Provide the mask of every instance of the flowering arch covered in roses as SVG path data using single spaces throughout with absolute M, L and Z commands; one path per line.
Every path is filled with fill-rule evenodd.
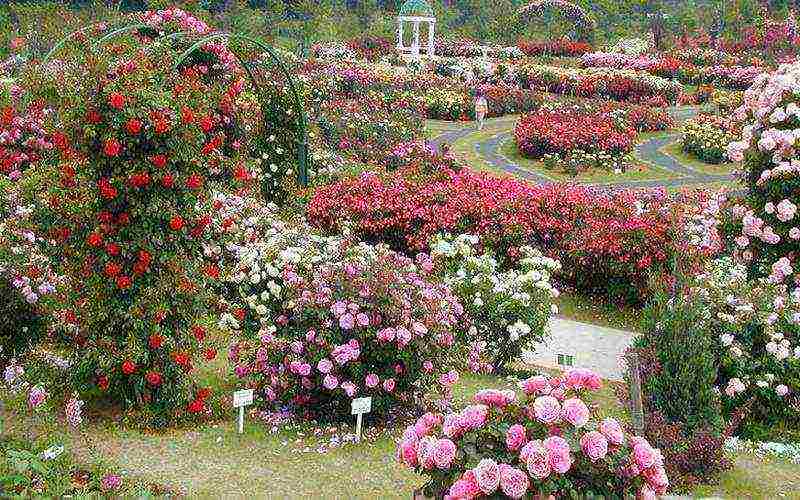
M 539 17 L 549 10 L 555 11 L 559 13 L 567 20 L 573 23 L 580 39 L 577 41 L 591 41 L 595 27 L 595 22 L 584 10 L 577 5 L 571 2 L 562 0 L 538 0 L 521 7 L 518 11 L 519 15 L 525 17 Z

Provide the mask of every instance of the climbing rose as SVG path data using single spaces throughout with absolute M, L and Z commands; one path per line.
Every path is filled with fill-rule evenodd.
M 604 435 L 596 431 L 592 431 L 583 435 L 580 441 L 581 449 L 589 458 L 593 462 L 604 458 L 608 451 L 608 442 Z

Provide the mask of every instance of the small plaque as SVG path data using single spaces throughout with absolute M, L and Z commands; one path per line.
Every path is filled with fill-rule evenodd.
M 372 401 L 371 397 L 365 397 L 361 398 L 353 399 L 351 405 L 352 410 L 351 414 L 355 415 L 367 413 L 371 412 L 371 405 Z
M 248 389 L 246 390 L 241 390 L 234 392 L 233 399 L 233 407 L 238 408 L 246 406 L 253 404 L 254 398 L 254 389 Z

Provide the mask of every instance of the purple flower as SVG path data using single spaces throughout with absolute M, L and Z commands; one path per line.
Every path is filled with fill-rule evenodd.
M 355 320 L 352 314 L 346 313 L 339 317 L 339 325 L 342 329 L 347 330 L 351 330 L 355 325 Z

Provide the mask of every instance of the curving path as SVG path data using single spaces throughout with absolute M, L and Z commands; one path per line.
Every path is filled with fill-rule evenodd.
M 663 152 L 663 148 L 677 142 L 680 138 L 680 134 L 671 134 L 665 136 L 653 137 L 638 144 L 633 151 L 636 158 L 657 168 L 672 174 L 675 178 L 646 180 L 625 180 L 595 184 L 599 186 L 626 188 L 647 187 L 677 187 L 730 181 L 735 179 L 732 174 L 708 174 L 681 163 L 673 157 Z M 501 146 L 508 140 L 513 140 L 513 121 L 501 118 L 488 123 L 509 123 L 509 130 L 474 144 L 475 151 L 492 167 L 518 177 L 538 183 L 560 182 L 539 172 L 529 170 L 524 168 L 505 157 L 500 151 Z M 464 138 L 475 132 L 474 123 L 460 124 L 460 129 L 447 131 L 430 140 L 434 147 L 438 148 L 445 143 L 451 144 Z M 670 108 L 669 113 L 680 123 L 698 114 L 698 107 Z

